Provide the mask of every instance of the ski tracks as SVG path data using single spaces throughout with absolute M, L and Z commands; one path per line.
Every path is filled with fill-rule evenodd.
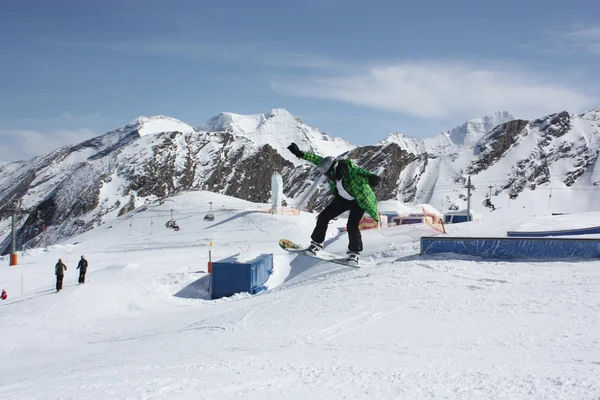
M 344 335 L 366 328 L 372 323 L 383 318 L 387 317 L 396 312 L 407 307 L 410 304 L 407 302 L 389 310 L 373 312 L 373 310 L 367 310 L 357 315 L 345 319 L 327 327 L 322 329 L 315 334 L 310 335 L 315 339 L 314 335 L 322 341 L 327 342 Z

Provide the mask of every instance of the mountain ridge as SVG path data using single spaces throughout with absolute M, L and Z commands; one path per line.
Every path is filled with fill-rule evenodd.
M 491 195 L 495 198 L 504 192 L 512 199 L 559 182 L 567 189 L 600 180 L 600 170 L 594 171 L 600 146 L 600 108 L 576 115 L 564 111 L 530 121 L 516 119 L 509 113 L 504 111 L 470 121 L 429 138 L 419 140 L 394 131 L 380 143 L 358 147 L 340 138 L 333 138 L 306 124 L 284 109 L 274 109 L 266 113 L 247 116 L 223 112 L 196 128 L 167 116 L 139 117 L 119 128 L 72 146 L 65 146 L 27 161 L 0 164 L 0 208 L 12 199 L 22 200 L 24 206 L 36 213 L 18 224 L 20 244 L 33 241 L 39 234 L 36 230 L 39 221 L 43 221 L 51 242 L 94 227 L 148 202 L 159 201 L 183 191 L 207 190 L 256 202 L 266 202 L 270 197 L 270 177 L 275 170 L 284 178 L 284 194 L 289 204 L 297 205 L 301 198 L 309 198 L 308 207 L 320 209 L 330 197 L 325 184 L 312 193 L 313 185 L 320 177 L 308 163 L 293 156 L 286 148 L 293 141 L 303 150 L 325 155 L 348 157 L 364 168 L 381 172 L 382 184 L 375 190 L 379 200 L 395 200 L 407 203 L 429 203 L 442 211 L 464 208 L 466 198 L 463 191 L 467 175 L 491 188 L 486 193 L 474 190 L 474 200 L 476 205 Z M 7 247 L 7 218 L 0 221 L 0 250 Z

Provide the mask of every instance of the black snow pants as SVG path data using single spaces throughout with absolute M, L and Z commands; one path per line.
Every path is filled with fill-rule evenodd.
M 332 202 L 320 213 L 317 219 L 317 223 L 311 236 L 311 240 L 318 243 L 324 242 L 329 222 L 344 212 L 350 210 L 347 226 L 347 230 L 349 238 L 349 242 L 348 251 L 360 253 L 363 249 L 362 239 L 359 227 L 359 223 L 365 212 L 362 208 L 360 208 L 355 200 L 347 200 L 338 195 L 336 195 Z
M 60 274 L 62 275 L 56 275 L 56 290 L 59 291 L 62 289 L 64 275 Z
M 85 277 L 87 269 L 85 268 L 80 268 L 79 272 L 79 276 L 78 283 L 83 284 L 85 283 Z

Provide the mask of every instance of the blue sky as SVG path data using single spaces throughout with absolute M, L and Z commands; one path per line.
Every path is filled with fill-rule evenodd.
M 344 0 L 267 1 L 109 0 L 4 1 L 0 18 L 1 79 L 0 102 L 0 162 L 24 159 L 96 136 L 123 125 L 141 115 L 168 115 L 196 127 L 222 111 L 244 114 L 264 113 L 274 108 L 285 108 L 308 124 L 357 144 L 374 144 L 395 131 L 419 138 L 429 137 L 474 118 L 503 109 L 523 118 L 535 118 L 565 109 L 573 113 L 600 107 L 600 1 L 432 1 Z

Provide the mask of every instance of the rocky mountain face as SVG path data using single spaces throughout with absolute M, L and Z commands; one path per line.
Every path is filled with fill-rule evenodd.
M 350 158 L 362 167 L 379 173 L 383 183 L 375 190 L 379 200 L 396 200 L 406 203 L 430 203 L 439 208 L 454 209 L 464 207 L 465 198 L 460 189 L 469 175 L 480 178 L 481 182 L 494 182 L 493 196 L 506 193 L 513 197 L 526 190 L 533 190 L 558 179 L 568 188 L 592 176 L 600 145 L 600 109 L 575 116 L 562 112 L 532 121 L 520 120 L 505 112 L 467 122 L 461 126 L 420 141 L 396 132 L 375 145 L 357 147 L 339 138 L 333 138 L 305 124 L 285 110 L 275 109 L 268 113 L 248 116 L 223 113 L 196 128 L 168 117 L 141 117 L 125 126 L 74 146 L 67 146 L 28 161 L 0 164 L 0 211 L 9 201 L 18 199 L 32 213 L 19 221 L 18 245 L 35 246 L 44 225 L 47 244 L 82 231 L 124 214 L 150 201 L 162 201 L 171 195 L 190 190 L 207 190 L 257 202 L 269 202 L 272 171 L 280 172 L 284 182 L 284 192 L 290 206 L 308 196 L 310 208 L 321 209 L 330 195 L 324 182 L 312 193 L 319 174 L 311 165 L 294 157 L 285 147 L 294 141 L 305 151 Z M 0 222 L 0 252 L 7 253 L 9 246 L 9 221 L 5 216 Z

